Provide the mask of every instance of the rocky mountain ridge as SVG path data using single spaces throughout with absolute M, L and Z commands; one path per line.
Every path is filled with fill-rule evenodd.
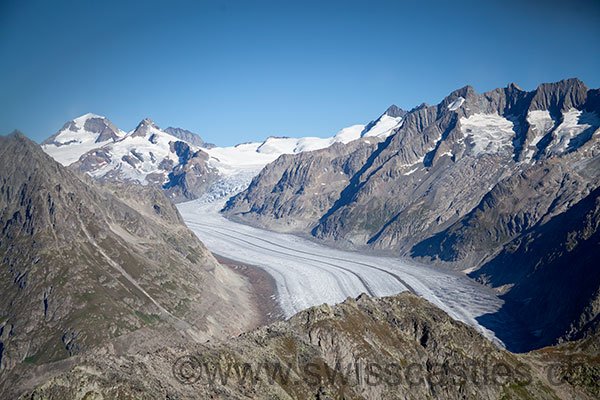
M 493 274 L 476 275 L 476 269 L 493 261 L 505 246 L 517 246 L 523 240 L 536 240 L 543 227 L 584 200 L 597 188 L 600 181 L 600 90 L 587 88 L 578 78 L 538 86 L 536 90 L 528 92 L 513 84 L 481 94 L 468 86 L 453 92 L 436 106 L 423 105 L 408 112 L 394 134 L 379 142 L 337 146 L 304 154 L 282 157 L 264 169 L 245 191 L 230 199 L 223 211 L 230 218 L 269 229 L 308 235 L 336 246 L 410 256 L 467 272 L 505 293 L 514 285 L 515 301 L 522 302 L 532 297 L 516 287 L 535 287 L 535 274 L 513 275 L 520 282 L 493 278 L 501 270 L 522 270 L 522 264 L 513 258 L 511 264 L 495 267 Z M 569 311 L 560 324 L 548 329 L 558 312 L 554 309 L 545 323 L 532 317 L 539 309 L 524 307 L 523 319 L 528 322 L 538 345 L 553 344 L 581 320 L 595 319 L 584 310 L 596 310 L 594 296 L 576 290 L 578 280 L 571 280 L 570 289 L 563 288 L 562 293 L 578 293 L 567 298 Z M 546 281 L 537 292 L 541 302 L 550 301 L 552 284 Z M 553 281 L 562 282 L 572 271 L 554 269 Z M 556 235 L 567 238 L 566 226 L 557 226 Z M 598 272 L 591 266 L 581 265 L 582 269 L 594 274 L 593 286 Z M 597 226 L 592 224 L 585 235 L 592 238 Z M 589 246 L 597 251 L 599 247 L 593 240 Z M 567 257 L 569 252 L 560 251 L 560 257 Z M 593 213 L 592 201 L 584 201 L 590 208 Z M 544 248 L 544 241 L 535 245 Z
M 293 399 L 404 399 L 427 398 L 464 399 L 559 399 L 587 399 L 598 395 L 598 379 L 597 338 L 525 355 L 517 355 L 497 348 L 467 325 L 455 321 L 425 300 L 407 292 L 378 300 L 362 295 L 332 307 L 325 305 L 314 307 L 299 313 L 287 321 L 275 323 L 244 334 L 227 342 L 161 348 L 143 355 L 132 357 L 119 357 L 105 350 L 101 356 L 81 360 L 66 371 L 27 391 L 21 398 L 47 399 L 61 397 L 156 399 L 160 398 Z
M 76 171 L 63 167 L 20 133 L 0 138 L 0 267 L 2 271 L 0 282 L 0 368 L 4 386 L 11 381 L 8 377 L 33 365 L 39 365 L 83 354 L 97 346 L 102 346 L 127 335 L 141 347 L 183 341 L 199 341 L 236 334 L 255 324 L 258 312 L 253 304 L 248 283 L 237 274 L 217 263 L 211 254 L 186 226 L 176 208 L 163 193 L 155 188 L 109 182 L 102 184 Z
M 217 146 L 211 143 L 207 143 L 197 134 L 188 130 L 180 128 L 168 127 L 164 131 L 169 134 L 185 141 L 191 144 L 203 148 L 207 148 L 209 149 L 215 147 Z
M 356 246 L 367 245 L 374 248 L 404 250 L 418 239 L 430 236 L 473 209 L 490 189 L 503 179 L 542 160 L 563 156 L 581 148 L 580 154 L 594 153 L 592 135 L 600 126 L 600 120 L 594 109 L 599 91 L 589 90 L 577 79 L 542 85 L 535 92 L 524 92 L 514 85 L 479 95 L 469 86 L 452 93 L 437 106 L 418 108 L 407 114 L 402 126 L 394 134 L 369 152 L 369 158 L 362 158 L 362 171 L 346 179 L 348 183 L 330 203 L 328 210 L 312 223 L 311 230 L 315 237 Z M 262 212 L 256 211 L 263 202 L 262 198 L 254 198 L 247 193 L 271 192 L 274 183 L 256 180 L 249 189 L 232 200 L 225 209 L 227 214 L 261 220 Z M 324 171 L 320 179 L 324 186 L 336 181 L 340 171 Z M 289 175 L 284 165 L 273 165 L 267 169 L 281 176 L 280 187 Z M 303 164 L 305 156 L 296 156 L 291 166 L 303 174 L 308 167 Z M 264 224 L 276 229 L 286 221 L 285 214 L 275 222 L 266 214 Z M 310 158 L 331 157 L 328 149 L 310 154 Z M 297 192 L 303 182 L 288 186 Z M 304 191 L 299 191 L 293 199 L 309 195 Z M 282 205 L 281 201 L 271 206 L 271 213 Z M 547 108 L 542 116 L 535 114 L 543 107 Z M 414 222 L 414 217 L 420 214 L 424 217 Z M 453 185 L 459 178 L 460 188 Z M 553 96 L 557 96 L 552 104 L 548 105 Z

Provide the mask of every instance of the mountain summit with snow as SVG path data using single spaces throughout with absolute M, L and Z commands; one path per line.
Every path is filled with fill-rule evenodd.
M 216 175 L 216 171 L 209 167 L 207 162 L 209 157 L 200 147 L 182 140 L 165 132 L 149 118 L 142 120 L 135 129 L 127 133 L 115 127 L 107 118 L 91 114 L 87 114 L 66 123 L 60 131 L 42 143 L 43 150 L 61 163 L 81 170 L 98 179 L 150 185 L 163 188 L 171 199 L 177 201 L 196 197 L 204 191 L 207 184 L 211 183 Z
M 336 143 L 344 144 L 363 138 L 382 139 L 392 134 L 401 125 L 406 112 L 395 106 L 391 106 L 376 120 L 366 125 L 356 125 L 343 129 L 333 136 L 327 138 L 309 137 L 300 138 L 270 137 L 262 142 L 245 143 L 229 147 L 219 147 L 204 143 L 198 135 L 180 128 L 168 128 L 163 130 L 149 118 L 142 120 L 135 129 L 126 133 L 113 125 L 107 118 L 92 114 L 86 114 L 66 123 L 59 132 L 42 142 L 43 150 L 64 165 L 77 168 L 98 179 L 135 183 L 161 187 L 173 201 L 193 200 L 213 188 L 215 182 L 219 181 L 218 192 L 223 196 L 244 188 L 263 167 L 284 154 L 294 154 L 326 148 Z
M 64 124 L 62 128 L 56 133 L 42 142 L 42 146 L 51 156 L 64 165 L 69 165 L 76 161 L 85 153 L 93 149 L 118 140 L 124 137 L 126 133 L 120 130 L 115 126 L 105 117 L 94 114 L 88 113 Z

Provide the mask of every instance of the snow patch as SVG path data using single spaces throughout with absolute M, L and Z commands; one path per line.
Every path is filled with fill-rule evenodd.
M 534 134 L 533 138 L 530 140 L 529 145 L 534 146 L 554 127 L 555 121 L 552 119 L 548 110 L 536 110 L 528 112 L 526 120 L 529 123 Z
M 111 142 L 110 140 L 99 143 L 96 143 L 95 140 L 89 140 L 77 143 L 71 143 L 67 145 L 59 146 L 53 144 L 47 145 L 43 145 L 42 149 L 49 155 L 62 165 L 68 166 L 77 161 L 78 161 L 81 156 L 89 151 L 103 146 Z
M 453 111 L 454 111 L 460 108 L 463 104 L 465 100 L 463 97 L 459 97 L 458 99 L 448 105 L 448 110 Z
M 392 134 L 394 130 L 402 126 L 404 119 L 400 117 L 392 117 L 386 114 L 384 114 L 377 120 L 376 124 L 367 131 L 362 134 L 363 137 L 374 137 L 385 138 Z
M 550 153 L 560 154 L 565 152 L 578 143 L 572 141 L 575 139 L 586 130 L 591 129 L 596 130 L 600 125 L 600 119 L 596 113 L 594 112 L 581 111 L 576 109 L 571 109 L 568 111 L 563 113 L 563 122 L 553 131 L 553 139 L 546 151 Z
M 514 126 L 512 122 L 496 114 L 479 114 L 474 114 L 468 118 L 460 117 L 461 132 L 466 136 L 471 145 L 470 154 L 475 157 L 486 154 L 504 153 L 502 154 L 512 153 L 512 141 L 515 135 Z

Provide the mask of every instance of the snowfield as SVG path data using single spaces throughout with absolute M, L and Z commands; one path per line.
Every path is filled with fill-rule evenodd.
M 188 226 L 211 251 L 225 257 L 262 268 L 274 278 L 277 288 L 277 299 L 286 317 L 311 306 L 327 303 L 331 305 L 341 302 L 349 296 L 355 297 L 364 292 L 372 296 L 386 296 L 409 290 L 431 302 L 445 311 L 451 316 L 472 326 L 499 346 L 504 347 L 503 343 L 495 337 L 494 333 L 477 322 L 476 317 L 498 311 L 503 303 L 491 290 L 480 285 L 464 276 L 416 264 L 404 259 L 366 255 L 354 252 L 333 249 L 296 236 L 263 230 L 230 221 L 223 217 L 219 212 L 224 203 L 223 197 L 214 196 L 179 204 L 178 208 Z
M 485 154 L 502 153 L 511 154 L 513 150 L 512 143 L 515 134 L 513 123 L 505 118 L 495 114 L 479 114 L 474 114 L 467 118 L 461 117 L 460 121 L 461 131 L 465 136 L 471 145 L 470 154 L 475 157 Z

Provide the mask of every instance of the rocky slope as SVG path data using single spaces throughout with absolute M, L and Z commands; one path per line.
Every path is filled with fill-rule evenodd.
M 600 320 L 600 275 L 598 268 L 597 255 L 600 248 L 600 187 L 562 213 L 551 218 L 545 223 L 538 224 L 504 246 L 499 254 L 484 263 L 482 267 L 469 275 L 504 292 L 505 306 L 532 334 L 528 349 L 537 348 L 556 341 L 575 340 L 585 337 L 598 328 Z
M 147 187 L 114 183 L 101 184 L 83 175 L 62 166 L 42 151 L 38 145 L 17 132 L 0 139 L 0 311 L 0 370 L 2 374 L 2 386 L 14 384 L 14 378 L 32 366 L 76 356 L 124 337 L 139 347 L 184 341 L 198 341 L 237 334 L 255 323 L 259 313 L 254 309 L 246 280 L 217 263 L 204 246 L 184 224 L 176 208 L 161 191 Z
M 211 143 L 207 143 L 197 134 L 188 130 L 180 128 L 169 127 L 163 130 L 169 134 L 191 144 L 203 148 L 212 148 L 216 146 Z
M 527 92 L 514 85 L 480 94 L 468 86 L 452 93 L 436 106 L 421 105 L 407 113 L 392 135 L 376 143 L 351 144 L 283 158 L 267 166 L 245 191 L 229 200 L 223 211 L 228 217 L 265 228 L 309 235 L 338 246 L 401 254 L 467 271 L 487 265 L 476 277 L 504 292 L 514 286 L 507 300 L 525 302 L 536 293 L 540 302 L 565 301 L 564 307 L 551 309 L 551 314 L 541 313 L 535 302 L 521 309 L 523 319 L 529 323 L 537 345 L 551 344 L 582 320 L 594 319 L 585 310 L 597 310 L 594 289 L 577 292 L 577 285 L 586 278 L 568 280 L 573 270 L 558 267 L 580 260 L 567 251 L 552 253 L 558 244 L 548 247 L 549 241 L 539 235 L 546 225 L 584 200 L 600 185 L 600 90 L 588 88 L 576 78 L 539 86 L 535 91 Z M 539 259 L 539 264 L 531 264 L 524 253 L 505 258 L 506 250 L 535 240 L 538 254 L 553 254 L 562 260 L 550 268 L 553 259 Z M 554 230 L 545 237 L 562 237 L 564 248 L 573 233 L 567 224 L 554 224 Z M 542 284 L 540 276 L 529 272 L 533 266 L 541 271 L 540 265 L 549 266 Z M 597 277 L 598 272 L 584 262 L 578 268 Z M 564 297 L 552 293 L 553 284 L 563 284 Z M 597 228 L 592 224 L 584 235 L 591 238 Z M 597 253 L 598 244 L 592 240 L 587 246 Z M 582 203 L 593 213 L 593 201 Z M 549 318 L 544 321 L 530 317 L 536 314 Z M 558 309 L 570 311 L 559 318 Z M 596 279 L 587 282 L 598 290 Z M 587 215 L 580 209 L 578 216 Z M 353 166 L 347 169 L 345 160 Z
M 526 355 L 515 355 L 497 348 L 468 326 L 455 321 L 426 301 L 408 293 L 403 293 L 392 297 L 373 299 L 363 295 L 332 307 L 324 305 L 301 312 L 287 321 L 265 326 L 221 344 L 192 345 L 162 348 L 136 357 L 120 357 L 105 351 L 100 356 L 81 360 L 67 371 L 44 382 L 22 395 L 23 399 L 79 398 L 178 399 L 188 398 L 325 399 L 405 399 L 428 398 L 461 399 L 586 399 L 597 394 L 598 362 L 587 355 L 597 354 L 597 339 Z
M 473 210 L 490 190 L 510 176 L 550 159 L 564 159 L 569 166 L 576 160 L 595 158 L 597 138 L 593 134 L 600 127 L 598 90 L 588 90 L 582 82 L 574 79 L 541 86 L 535 92 L 526 92 L 513 85 L 479 95 L 470 86 L 453 92 L 437 106 L 421 106 L 407 113 L 402 123 L 387 140 L 371 148 L 367 157 L 359 154 L 362 165 L 346 181 L 338 196 L 329 202 L 327 211 L 307 209 L 303 212 L 312 215 L 311 222 L 304 230 L 321 239 L 336 240 L 338 244 L 406 252 L 415 243 L 445 229 Z M 325 168 L 313 171 L 302 154 L 287 162 L 269 165 L 262 176 L 272 177 L 266 180 L 256 179 L 248 189 L 230 201 L 224 211 L 229 215 L 260 221 L 262 225 L 278 229 L 297 218 L 297 212 L 289 203 L 306 201 L 314 193 L 303 189 L 318 179 L 326 191 L 329 184 L 340 181 L 339 170 Z M 338 148 L 315 152 L 310 156 L 315 160 L 326 159 L 337 156 Z M 594 184 L 596 171 L 588 171 L 581 184 Z M 280 193 L 277 200 L 263 205 L 263 199 L 271 193 Z

